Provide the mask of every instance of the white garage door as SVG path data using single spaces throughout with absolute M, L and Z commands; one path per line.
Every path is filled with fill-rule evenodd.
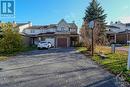
M 46 42 L 50 42 L 54 47 L 55 45 L 55 38 L 46 38 L 45 40 Z

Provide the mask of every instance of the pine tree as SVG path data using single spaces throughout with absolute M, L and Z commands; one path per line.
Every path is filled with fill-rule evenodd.
M 104 11 L 101 5 L 100 7 L 100 3 L 97 2 L 97 0 L 92 0 L 92 2 L 90 2 L 90 4 L 87 8 L 85 12 L 85 17 L 83 18 L 85 22 L 86 21 L 89 22 L 93 20 L 99 20 L 97 21 L 101 22 L 105 23 L 106 15 L 105 13 L 104 15 Z
M 104 12 L 104 10 L 100 4 L 100 2 L 99 4 L 97 0 L 92 0 L 92 2 L 90 2 L 90 4 L 85 11 L 85 17 L 83 19 L 85 20 L 83 21 L 89 23 L 89 22 L 94 20 L 96 23 L 94 30 L 95 31 L 94 34 L 95 36 L 94 37 L 95 41 L 93 41 L 97 44 L 106 44 L 107 41 L 105 32 L 105 28 L 106 22 L 105 21 L 107 20 L 105 20 L 107 16 Z M 88 27 L 85 29 L 90 29 Z

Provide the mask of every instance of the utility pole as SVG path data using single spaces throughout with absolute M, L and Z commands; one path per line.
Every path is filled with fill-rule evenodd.
M 126 29 L 126 31 L 127 43 L 129 40 L 129 36 L 128 29 Z M 127 44 L 129 45 L 128 42 Z
M 92 31 L 92 48 L 91 46 L 92 53 L 92 57 L 94 54 L 94 40 L 93 31 L 95 26 L 95 22 L 93 21 L 92 21 L 89 23 L 89 27 Z
M 92 57 L 94 54 L 94 38 L 93 33 L 94 27 L 92 30 Z
M 127 70 L 130 70 L 130 41 L 127 41 L 127 42 L 129 45 L 128 55 L 127 66 Z

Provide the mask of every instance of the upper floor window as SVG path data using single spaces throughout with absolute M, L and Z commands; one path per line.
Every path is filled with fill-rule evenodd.
M 65 31 L 64 27 L 61 27 L 61 31 Z
M 33 29 L 31 29 L 31 33 L 35 33 L 35 30 Z
M 40 31 L 43 33 L 46 31 L 43 29 Z
M 70 29 L 70 32 L 76 32 L 76 29 Z

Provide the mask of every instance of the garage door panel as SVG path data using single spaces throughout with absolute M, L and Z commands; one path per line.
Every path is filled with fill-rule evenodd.
M 66 48 L 67 46 L 67 38 L 58 38 L 57 43 L 58 43 L 58 47 L 61 47 Z

